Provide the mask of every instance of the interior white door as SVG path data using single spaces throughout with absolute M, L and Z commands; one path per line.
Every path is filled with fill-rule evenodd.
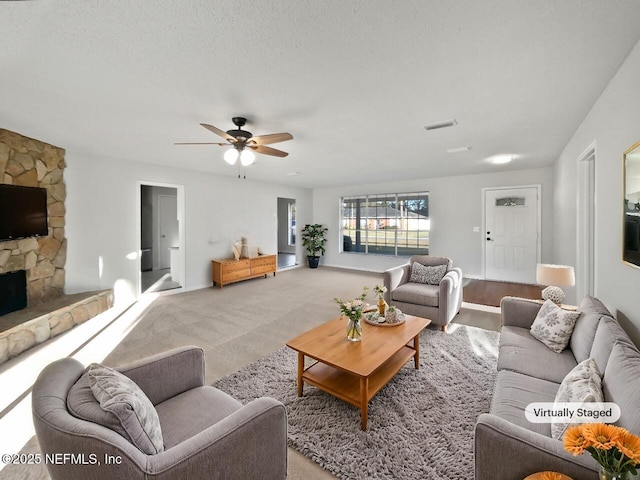
M 178 236 L 179 227 L 177 217 L 177 196 L 158 195 L 159 235 L 159 242 L 160 248 L 159 257 L 160 269 L 166 269 L 170 268 L 170 247 L 179 247 L 179 234 Z
M 536 267 L 538 260 L 538 243 L 539 239 L 538 222 L 538 190 L 535 186 L 522 188 L 485 190 L 485 278 L 495 280 L 534 284 Z

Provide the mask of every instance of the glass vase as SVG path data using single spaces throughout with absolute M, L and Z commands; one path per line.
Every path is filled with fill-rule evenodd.
M 631 480 L 630 472 L 620 473 L 616 474 L 611 472 L 604 467 L 600 465 L 599 478 L 601 480 Z
M 354 342 L 359 342 L 362 338 L 362 327 L 361 323 L 360 318 L 356 319 L 352 319 L 350 318 L 348 322 L 347 333 L 347 340 Z

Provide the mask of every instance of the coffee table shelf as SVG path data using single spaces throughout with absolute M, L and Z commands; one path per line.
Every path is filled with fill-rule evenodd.
M 318 362 L 306 369 L 302 376 L 303 380 L 309 384 L 315 386 L 360 409 L 362 402 L 360 387 L 360 377 L 325 364 Z M 384 364 L 368 377 L 367 402 L 373 398 L 395 375 L 409 360 L 415 357 L 416 351 L 412 348 L 405 346 L 395 354 Z

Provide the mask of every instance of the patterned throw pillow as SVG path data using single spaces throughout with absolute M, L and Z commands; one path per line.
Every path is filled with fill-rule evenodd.
M 92 391 L 101 408 L 114 414 L 118 419 L 121 425 L 136 446 L 146 454 L 156 454 L 164 451 L 163 439 L 158 415 L 152 403 L 136 383 L 124 375 L 108 367 L 94 363 L 87 368 L 87 373 Z
M 446 273 L 447 267 L 446 265 L 429 266 L 425 266 L 417 262 L 414 262 L 411 267 L 411 271 L 410 282 L 434 285 L 438 285 Z
M 569 372 L 563 380 L 557 392 L 555 399 L 554 410 L 560 409 L 556 405 L 561 402 L 575 402 L 579 403 L 594 402 L 604 402 L 604 397 L 601 382 L 601 376 L 596 363 L 594 359 L 590 358 L 580 363 Z M 552 438 L 561 440 L 570 423 L 557 420 L 552 422 L 551 427 Z
M 530 332 L 532 336 L 539 340 L 556 353 L 561 353 L 569 343 L 576 321 L 579 316 L 579 312 L 575 312 L 564 310 L 549 300 L 546 300 L 537 315 L 531 327 Z

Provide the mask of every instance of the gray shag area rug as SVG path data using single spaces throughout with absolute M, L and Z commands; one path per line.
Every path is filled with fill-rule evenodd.
M 420 370 L 415 370 L 412 360 L 369 402 L 368 431 L 361 431 L 359 410 L 305 383 L 303 397 L 296 397 L 297 353 L 286 347 L 218 381 L 214 385 L 244 403 L 263 396 L 279 399 L 287 408 L 289 446 L 303 453 L 339 478 L 348 479 L 387 478 L 418 479 L 469 479 L 474 477 L 473 454 L 474 428 L 478 415 L 488 411 L 495 381 L 499 333 L 453 324 L 447 334 L 435 329 L 425 329 L 420 336 Z

